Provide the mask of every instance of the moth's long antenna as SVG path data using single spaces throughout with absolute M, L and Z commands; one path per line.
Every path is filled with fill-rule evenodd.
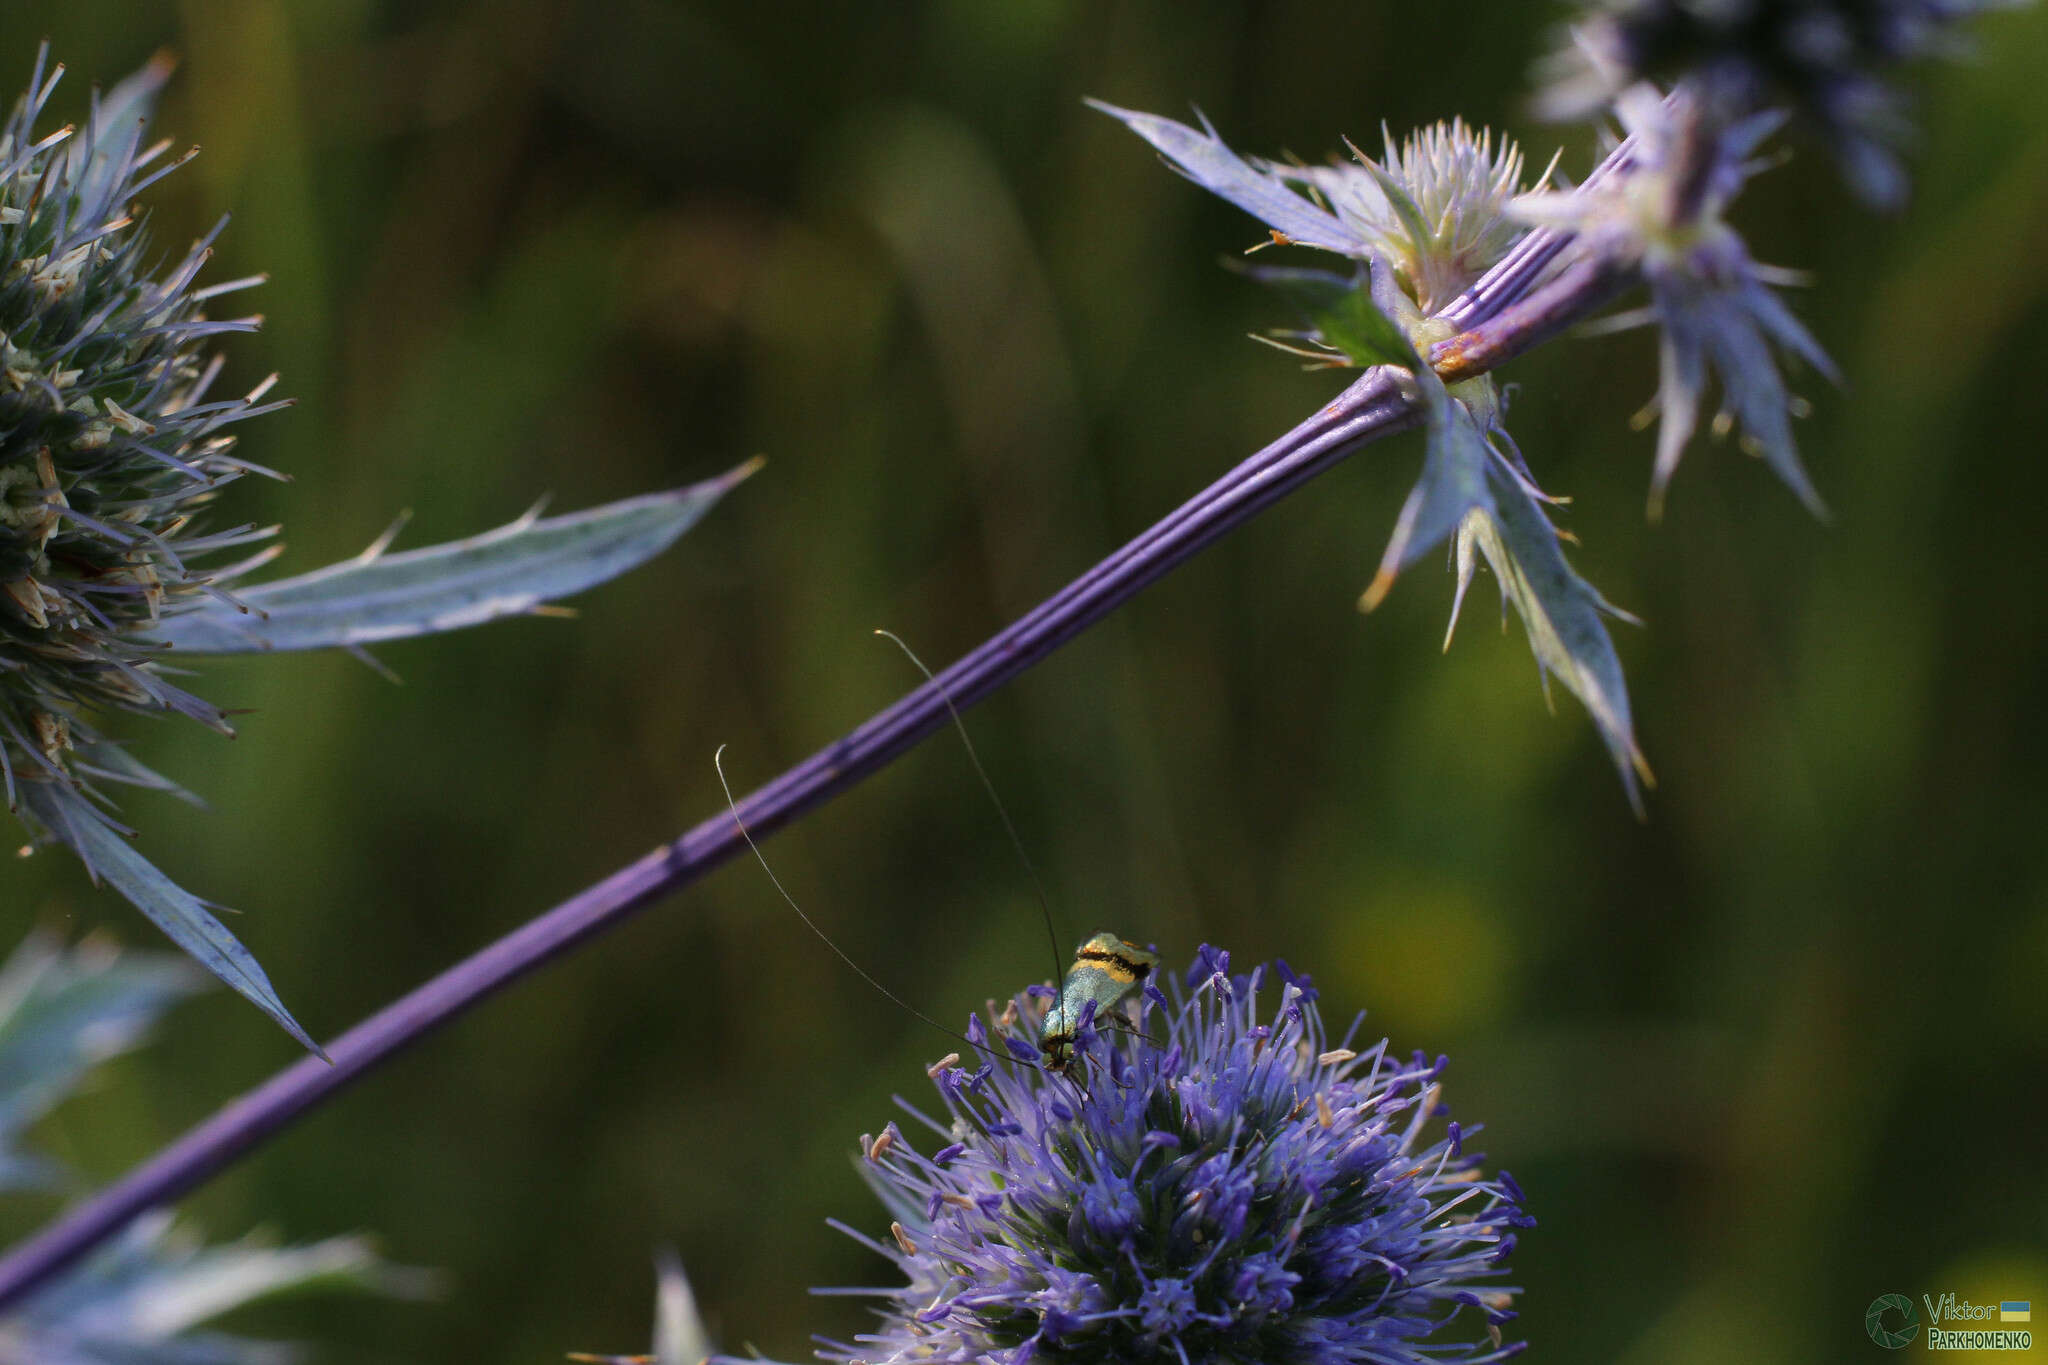
M 1056 992 L 1066 975 L 1050 898 L 1043 880 L 1027 851 L 1016 827 L 981 761 L 949 693 L 932 672 L 901 638 L 888 630 L 877 628 L 874 633 L 893 642 L 938 692 L 978 779 L 992 802 L 1017 857 L 1028 875 L 1041 908 L 1052 952 L 1053 972 L 1051 980 Z
M 734 823 L 774 888 L 807 928 L 816 936 L 860 978 L 886 998 L 929 1026 L 990 1056 L 1012 1061 L 1017 1060 L 944 1025 L 910 1004 L 867 972 L 810 918 L 780 881 L 766 860 L 739 813 L 722 765 L 722 755 L 726 746 L 721 744 L 714 754 L 714 764 Z

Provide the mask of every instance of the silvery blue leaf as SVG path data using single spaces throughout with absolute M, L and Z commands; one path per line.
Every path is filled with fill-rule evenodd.
M 1708 324 L 1702 328 L 1704 344 L 1722 383 L 1725 402 L 1771 468 L 1818 518 L 1827 518 L 1827 510 L 1800 461 L 1790 423 L 1790 399 L 1763 331 L 1751 312 L 1755 296 L 1768 297 L 1768 292 L 1759 288 L 1715 297 L 1702 309 Z
M 140 1219 L 113 1244 L 31 1297 L 21 1309 L 0 1320 L 0 1359 L 50 1365 L 262 1365 L 299 1358 L 291 1346 L 191 1330 L 233 1310 L 267 1299 L 312 1290 L 342 1289 L 416 1296 L 430 1288 L 430 1277 L 381 1262 L 362 1237 L 339 1237 L 304 1246 L 274 1247 L 252 1239 L 207 1248 L 173 1225 L 168 1213 L 159 1212 Z
M 118 953 L 108 945 L 89 942 L 67 951 L 52 935 L 33 931 L 0 968 L 0 1189 L 50 1186 L 62 1175 L 56 1164 L 13 1147 L 21 1131 L 71 1092 L 90 1067 L 140 1043 L 161 1011 L 205 982 L 187 961 L 172 954 Z
M 653 1347 L 657 1365 L 694 1365 L 710 1356 L 714 1349 L 679 1258 L 672 1248 L 664 1248 L 657 1258 L 658 1282 L 656 1327 Z
M 1485 556 L 1500 582 L 1503 599 L 1515 605 L 1542 673 L 1557 679 L 1586 705 L 1616 763 L 1632 806 L 1643 813 L 1640 784 L 1655 780 L 1635 741 L 1624 675 L 1603 617 L 1633 620 L 1613 606 L 1572 569 L 1562 551 L 1557 534 L 1537 498 L 1502 464 L 1488 470 L 1493 498 L 1493 514 L 1474 514 L 1459 528 L 1460 598 L 1470 573 L 1472 546 Z
M 462 540 L 388 555 L 380 541 L 358 557 L 295 577 L 235 591 L 246 612 L 217 600 L 165 619 L 152 634 L 180 653 L 219 654 L 347 647 L 437 633 L 522 613 L 616 577 L 660 553 L 692 526 L 721 496 L 759 467 L 755 460 L 717 478 L 545 520 L 531 514 L 501 528 Z
M 1402 508 L 1375 576 L 1360 600 L 1361 607 L 1371 611 L 1383 600 L 1400 571 L 1450 536 L 1474 509 L 1490 510 L 1493 505 L 1489 470 L 1498 462 L 1470 409 L 1451 397 L 1440 379 L 1425 365 L 1413 371 L 1427 403 L 1427 446 L 1423 471 Z
M 202 808 L 207 805 L 203 799 L 134 758 L 124 745 L 104 738 L 77 744 L 71 758 L 70 767 L 79 776 L 157 791 Z
M 1181 174 L 1249 213 L 1297 243 L 1363 258 L 1372 250 L 1372 241 L 1229 149 L 1207 124 L 1199 130 L 1163 117 L 1124 109 L 1091 98 L 1086 104 L 1117 119 L 1156 148 Z
M 169 937 L 209 971 L 261 1009 L 307 1049 L 324 1057 L 324 1053 L 288 1012 L 253 956 L 198 899 L 178 886 L 142 856 L 123 833 L 116 829 L 86 795 L 71 787 L 52 782 L 20 783 L 21 805 L 57 839 L 78 854 L 96 880 L 104 880 L 133 903 Z
M 675 1250 L 665 1247 L 657 1252 L 657 1300 L 653 1350 L 647 1354 L 626 1355 L 573 1352 L 568 1358 L 583 1365 L 696 1365 L 703 1361 L 721 1362 L 730 1358 L 716 1355 L 708 1330 L 704 1326 L 693 1293 Z
M 92 227 L 120 212 L 120 193 L 133 168 L 134 153 L 139 150 L 143 133 L 176 62 L 161 52 L 103 94 L 94 91 L 89 128 L 72 140 L 63 171 L 80 206 L 78 221 Z

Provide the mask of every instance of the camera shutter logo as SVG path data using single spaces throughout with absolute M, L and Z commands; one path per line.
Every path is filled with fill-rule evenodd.
M 1880 1296 L 1871 1303 L 1865 1315 L 1865 1329 L 1874 1343 L 1889 1349 L 1899 1349 L 1909 1344 L 1920 1333 L 1916 1309 L 1910 1299 L 1902 1294 L 1891 1293 Z M 1894 1311 L 1902 1315 L 1902 1320 L 1897 1330 L 1888 1330 L 1884 1322 L 1885 1315 Z

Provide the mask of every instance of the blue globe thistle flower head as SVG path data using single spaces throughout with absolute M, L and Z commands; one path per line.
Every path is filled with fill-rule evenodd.
M 1234 976 L 1225 953 L 1204 946 L 1183 979 L 1147 987 L 1136 1030 L 1119 1018 L 1083 1023 L 1065 1075 L 1037 1066 L 1047 991 L 1034 987 L 1005 1011 L 999 1044 L 1010 1056 L 968 1070 L 949 1057 L 931 1071 L 947 1114 L 938 1122 L 905 1105 L 937 1139 L 925 1152 L 893 1123 L 864 1147 L 863 1170 L 895 1219 L 889 1245 L 836 1225 L 895 1262 L 906 1282 L 882 1295 L 881 1326 L 851 1343 L 825 1342 L 820 1358 L 842 1362 L 999 1360 L 1349 1362 L 1496 1361 L 1522 1349 L 1501 1339 L 1516 1289 L 1499 1284 L 1520 1228 L 1533 1225 L 1511 1176 L 1487 1177 L 1457 1122 L 1437 1130 L 1444 1059 L 1394 1059 L 1384 1042 L 1363 1052 L 1328 1042 L 1309 981 L 1279 962 Z M 988 1039 L 977 1020 L 969 1031 L 978 1046 Z

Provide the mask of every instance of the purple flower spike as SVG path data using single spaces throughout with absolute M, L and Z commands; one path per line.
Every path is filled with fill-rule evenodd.
M 938 1075 L 946 1115 L 933 1127 L 955 1139 L 943 1166 L 900 1137 L 867 1146 L 862 1168 L 897 1221 L 889 1241 L 861 1239 L 897 1263 L 907 1283 L 887 1292 L 879 1330 L 820 1351 L 831 1362 L 979 1362 L 989 1360 L 1356 1362 L 1386 1365 L 1504 1360 L 1522 1348 L 1499 1337 L 1517 1290 L 1497 1284 L 1514 1230 L 1532 1224 L 1506 1177 L 1487 1178 L 1465 1144 L 1475 1125 L 1436 1135 L 1441 1060 L 1390 1058 L 1384 1042 L 1362 1053 L 1329 1045 L 1308 980 L 1277 966 L 1229 977 L 1226 956 L 1204 947 L 1186 976 L 1167 975 L 1166 1005 L 1145 1007 L 1146 1034 L 1110 1027 L 1078 1033 L 1070 1077 L 1022 1064 Z M 1020 995 L 1016 1035 L 1035 1046 L 1045 1009 Z

